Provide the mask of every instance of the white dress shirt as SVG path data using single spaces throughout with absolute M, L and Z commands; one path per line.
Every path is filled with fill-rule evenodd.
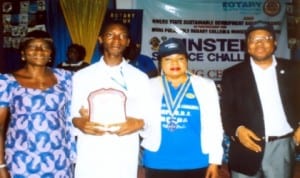
M 255 63 L 251 57 L 251 65 L 254 75 L 259 95 L 263 111 L 265 129 L 266 141 L 268 136 L 280 136 L 285 135 L 293 131 L 287 120 L 283 107 L 280 95 L 279 90 L 276 71 L 276 67 L 277 63 L 275 58 L 273 55 L 273 61 L 271 66 L 265 69 L 262 68 Z

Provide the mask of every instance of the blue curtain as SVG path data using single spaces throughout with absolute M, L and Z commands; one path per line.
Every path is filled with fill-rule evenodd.
M 55 47 L 56 47 L 55 52 L 55 57 L 54 66 L 66 60 L 66 51 L 68 46 L 71 42 L 71 38 L 70 36 L 66 25 L 64 19 L 59 3 L 59 0 L 46 0 L 47 23 L 46 26 L 47 31 L 50 33 L 54 41 Z

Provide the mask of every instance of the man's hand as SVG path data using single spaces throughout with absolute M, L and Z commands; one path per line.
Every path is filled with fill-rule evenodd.
M 104 130 L 100 130 L 102 129 L 100 128 L 104 126 L 98 123 L 92 122 L 89 119 L 89 114 L 88 109 L 86 109 L 82 107 L 79 112 L 81 116 L 82 117 L 77 117 L 72 120 L 74 126 L 83 132 L 83 133 L 93 135 L 102 135 L 106 132 Z
M 81 117 L 74 118 L 72 121 L 74 126 L 81 130 L 82 132 L 86 134 L 97 135 L 102 135 L 106 133 L 115 134 L 121 136 L 133 133 L 143 128 L 144 124 L 144 122 L 142 119 L 138 119 L 129 117 L 127 117 L 126 122 L 122 123 L 117 123 L 108 125 L 104 125 L 100 123 L 93 122 L 89 120 L 89 113 L 88 109 L 84 108 L 81 108 L 79 112 L 81 116 Z
M 262 149 L 259 145 L 254 142 L 257 141 L 261 141 L 261 139 L 253 132 L 249 129 L 244 126 L 239 126 L 237 130 L 237 137 L 238 137 L 241 144 L 247 148 L 255 152 L 261 152 L 262 150 Z
M 106 132 L 100 128 L 104 126 L 101 124 L 89 121 L 89 119 L 88 118 L 78 117 L 72 120 L 74 126 L 76 127 L 84 133 L 86 134 L 95 135 L 102 135 Z
M 144 124 L 144 121 L 142 119 L 138 119 L 129 117 L 127 117 L 126 122 L 122 123 L 114 124 L 109 125 L 108 127 L 119 127 L 121 128 L 116 131 L 112 132 L 109 133 L 113 133 L 118 135 L 121 136 L 133 133 L 143 128 Z

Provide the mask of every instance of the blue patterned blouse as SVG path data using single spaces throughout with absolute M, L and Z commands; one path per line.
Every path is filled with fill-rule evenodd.
M 72 125 L 69 115 L 69 111 L 71 96 L 72 81 L 70 72 L 60 69 L 52 69 L 57 81 L 55 85 L 45 90 L 26 88 L 20 85 L 16 80 L 12 74 L 4 74 L 0 75 L 0 107 L 7 107 L 10 111 L 10 116 L 5 143 L 5 157 L 7 166 L 12 178 L 26 178 L 30 177 L 49 178 L 69 178 L 73 177 L 72 165 L 75 157 L 75 140 L 71 133 Z

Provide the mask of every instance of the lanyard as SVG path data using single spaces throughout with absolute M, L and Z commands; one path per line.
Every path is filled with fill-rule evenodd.
M 123 69 L 121 66 L 120 73 L 122 79 L 121 80 L 119 79 L 114 78 L 116 77 L 111 76 L 110 79 L 115 83 L 120 86 L 127 91 L 128 90 L 127 86 L 123 72 L 122 68 Z

